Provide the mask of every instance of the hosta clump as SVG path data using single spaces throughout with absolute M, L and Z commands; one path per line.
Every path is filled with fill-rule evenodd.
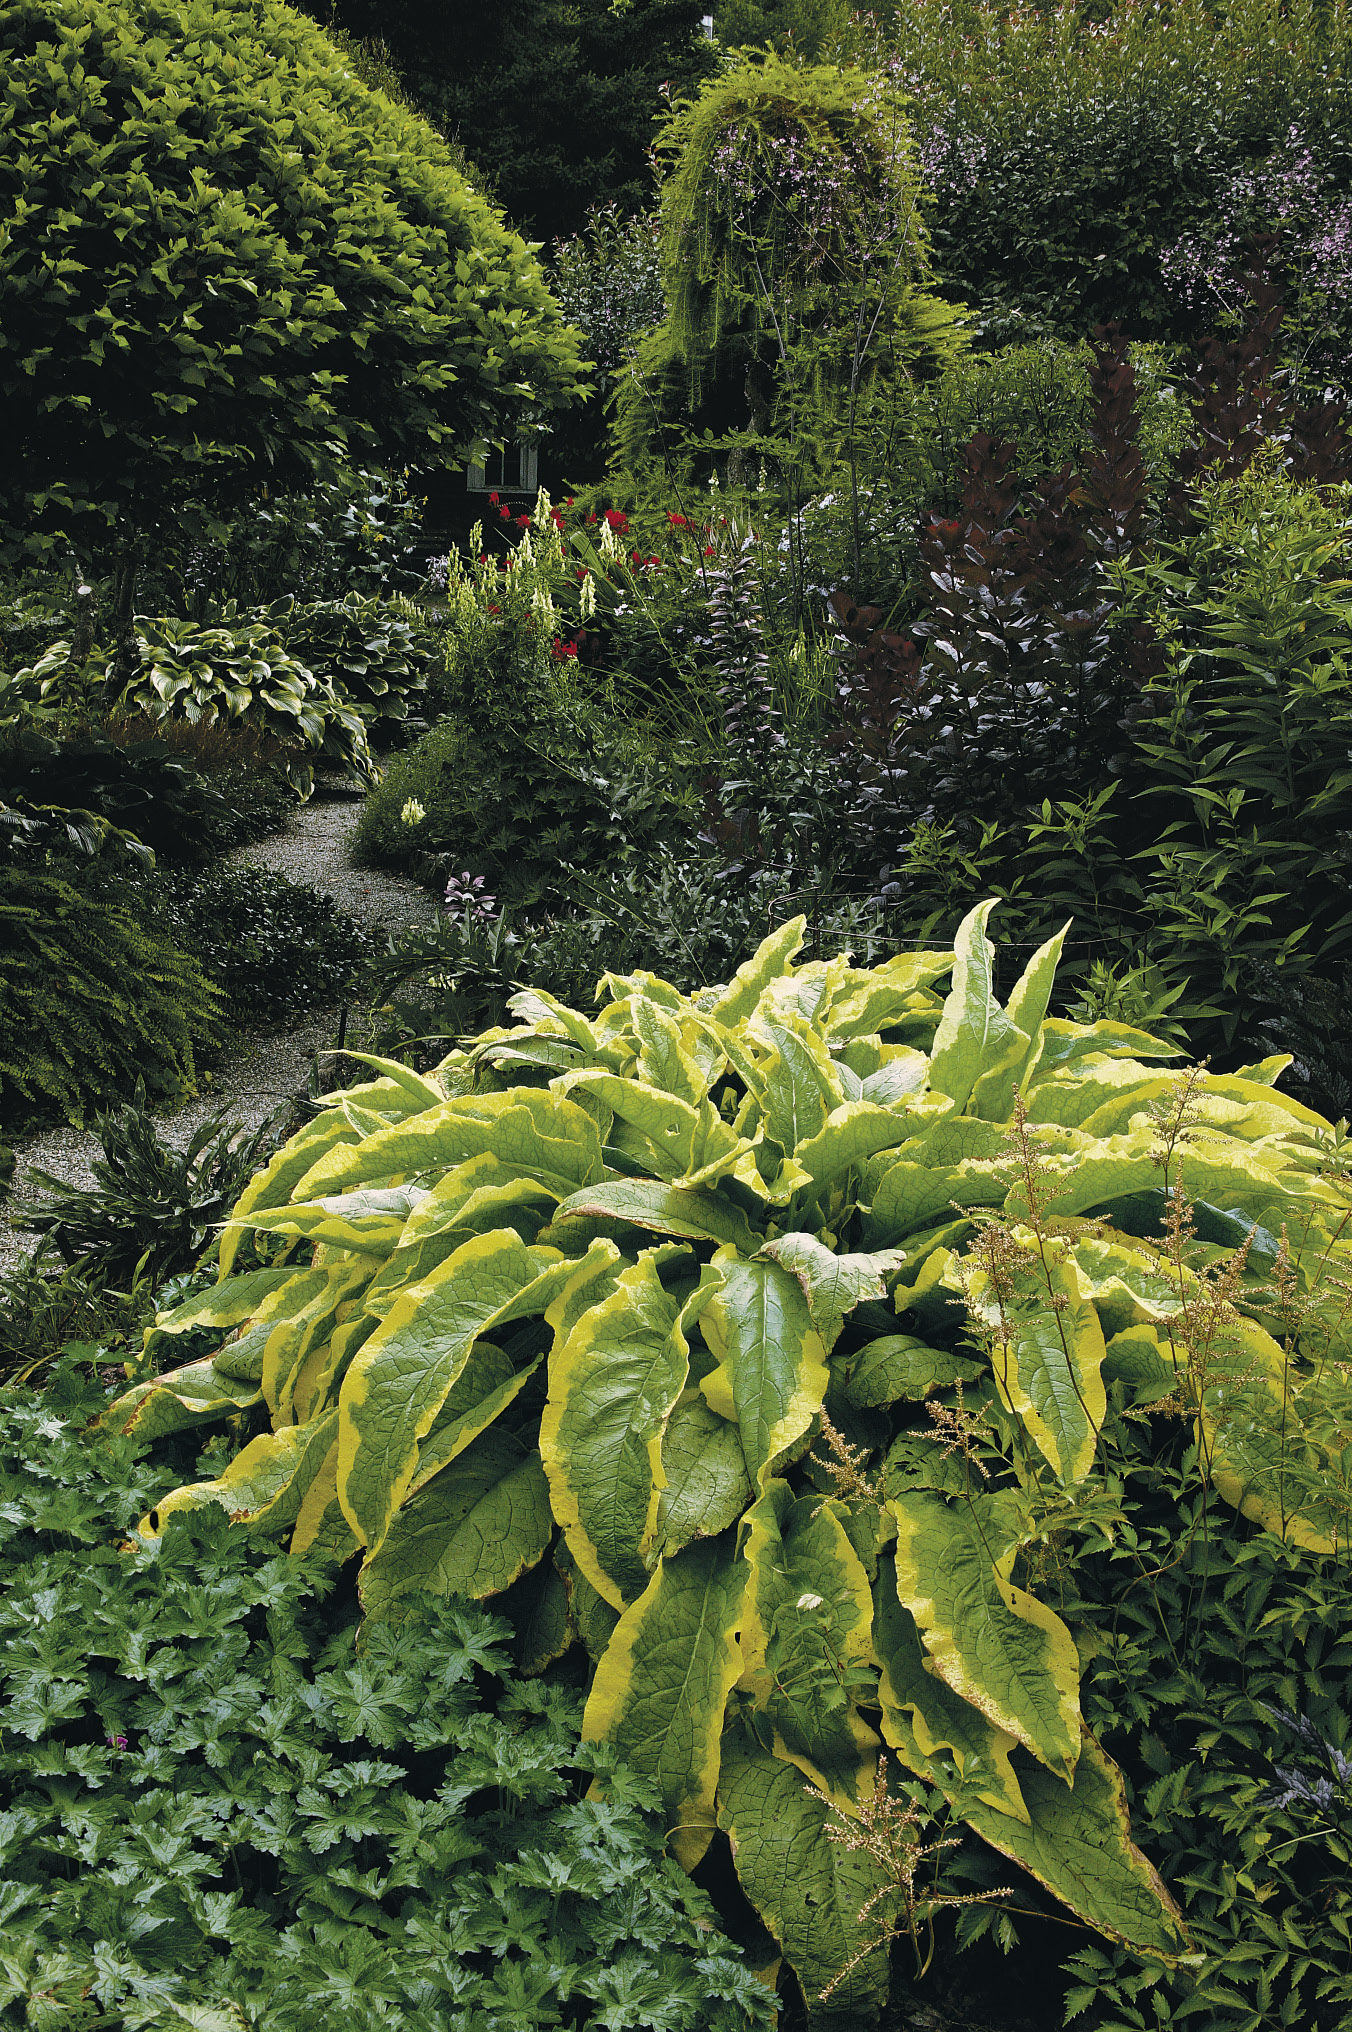
M 1130 1837 L 1121 1776 L 1081 1721 L 1076 1642 L 1048 1596 L 1049 1543 L 1101 1542 L 1121 1496 L 1102 1458 L 1109 1395 L 1192 1419 L 1205 1477 L 1246 1518 L 1315 1553 L 1341 1551 L 1350 1535 L 1342 1301 L 1352 1197 L 1325 1164 L 1325 1123 L 1273 1089 L 1278 1059 L 1233 1076 L 1170 1072 L 1171 1046 L 1119 1024 L 1047 1017 L 1062 933 L 1035 954 L 1003 1006 L 994 993 L 987 903 L 965 919 L 952 951 L 909 952 L 867 971 L 841 958 L 794 967 L 802 919 L 773 934 L 727 985 L 686 996 L 649 973 L 603 979 L 595 1019 L 531 991 L 516 998 L 517 1028 L 491 1031 L 424 1078 L 391 1064 L 308 1123 L 252 1182 L 224 1232 L 219 1286 L 158 1322 L 151 1354 L 209 1325 L 222 1335 L 215 1354 L 135 1387 L 108 1413 L 113 1428 L 154 1433 L 241 1411 L 269 1422 L 220 1476 L 167 1496 L 145 1528 L 201 1504 L 360 1563 L 361 1598 L 372 1621 L 398 1620 L 412 1590 L 506 1598 L 538 1666 L 580 1637 L 594 1662 L 585 1729 L 629 1757 L 660 1789 L 677 1858 L 692 1868 L 724 1829 L 742 1881 L 812 1998 L 852 1959 L 831 2006 L 865 2022 L 887 1981 L 874 1923 L 896 1917 L 896 1900 L 866 1852 L 824 1838 L 831 1807 L 857 1818 L 871 1799 L 880 1751 L 948 1799 L 951 1812 L 1102 1933 L 1162 1962 L 1187 1945 L 1170 1895 Z M 251 1231 L 290 1248 L 289 1261 L 234 1275 L 236 1253 Z

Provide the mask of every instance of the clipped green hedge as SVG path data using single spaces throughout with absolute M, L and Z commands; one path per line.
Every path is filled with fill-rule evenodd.
M 576 339 L 563 325 L 532 250 L 462 178 L 451 150 L 423 121 L 362 83 L 322 31 L 280 0 L 16 0 L 0 19 L 0 204 L 9 225 L 0 254 L 0 397 L 12 422 L 0 482 L 0 555 L 169 531 L 185 503 L 221 510 L 266 487 L 298 489 L 350 462 L 433 463 L 514 430 L 522 413 L 569 402 L 582 384 Z
M 1001 1004 L 984 904 L 966 917 L 952 951 L 909 952 L 867 971 L 842 958 L 794 966 L 803 919 L 773 934 L 727 985 L 687 997 L 651 974 L 604 978 L 595 1019 L 529 990 L 516 998 L 517 1029 L 492 1031 L 425 1078 L 390 1064 L 310 1121 L 250 1183 L 223 1235 L 220 1285 L 158 1322 L 150 1352 L 214 1328 L 217 1350 L 135 1386 L 107 1415 L 108 1428 L 147 1436 L 243 1411 L 270 1423 L 218 1476 L 167 1495 L 141 1528 L 161 1532 L 176 1512 L 217 1503 L 241 1522 L 360 1562 L 359 1590 L 373 1622 L 398 1621 L 413 1590 L 505 1598 L 542 1665 L 580 1636 L 594 1665 L 584 1733 L 612 1744 L 659 1787 L 676 1856 L 693 1868 L 724 1830 L 741 1879 L 812 1999 L 839 1978 L 832 2005 L 866 2022 L 887 1987 L 881 1932 L 916 1918 L 876 1855 L 825 1838 L 867 1816 L 883 1747 L 959 1819 L 1100 1933 L 1164 1970 L 1189 1947 L 1175 1902 L 1131 1837 L 1122 1775 L 1083 1722 L 1076 1636 L 1057 1608 L 1058 1545 L 1099 1544 L 1123 1501 L 1106 1434 L 1127 1406 L 1190 1422 L 1213 1535 L 1259 1527 L 1316 1557 L 1345 1553 L 1352 1527 L 1346 1432 L 1351 1196 L 1328 1124 L 1274 1090 L 1280 1059 L 1229 1076 L 1167 1069 L 1171 1046 L 1115 1022 L 1078 1024 L 1046 1015 L 1064 931 L 1037 952 Z M 251 1231 L 286 1254 L 269 1269 L 231 1274 Z

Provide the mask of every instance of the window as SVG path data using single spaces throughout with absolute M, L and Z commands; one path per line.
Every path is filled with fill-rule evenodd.
M 484 464 L 468 466 L 466 485 L 469 492 L 523 493 L 533 496 L 538 492 L 538 445 L 519 441 L 503 448 L 491 449 Z

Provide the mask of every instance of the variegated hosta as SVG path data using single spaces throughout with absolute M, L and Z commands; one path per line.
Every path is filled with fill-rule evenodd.
M 390 1065 L 303 1127 L 246 1190 L 223 1237 L 221 1283 L 157 1324 L 157 1342 L 210 1326 L 222 1336 L 214 1354 L 130 1390 L 108 1421 L 149 1434 L 255 1406 L 270 1422 L 217 1481 L 176 1491 L 159 1511 L 216 1501 L 240 1520 L 360 1561 L 367 1613 L 394 1616 L 409 1589 L 502 1596 L 537 1667 L 580 1637 L 596 1663 L 586 1719 L 661 1788 L 677 1855 L 691 1867 L 724 1828 L 744 1883 L 812 1994 L 861 1946 L 859 1910 L 877 1887 L 868 1858 L 822 1836 L 828 1812 L 808 1780 L 849 1815 L 870 1787 L 881 1747 L 946 1794 L 959 1816 L 1101 1931 L 1166 1959 L 1183 1943 L 1176 1909 L 1129 1834 L 1120 1776 L 1082 1724 L 1072 1631 L 1036 1589 L 1037 1545 L 1104 1496 L 1100 1435 L 1110 1403 L 1162 1401 L 1194 1418 L 1211 1482 L 1244 1515 L 1318 1553 L 1349 1538 L 1340 1282 L 1350 1195 L 1322 1161 L 1328 1126 L 1273 1090 L 1276 1060 L 1234 1077 L 1170 1073 L 1159 1042 L 1109 1023 L 1082 1026 L 1046 1017 L 1059 938 L 1035 955 L 1004 1007 L 993 994 L 986 904 L 966 919 L 953 952 L 910 953 L 867 972 L 842 959 L 793 967 L 802 923 L 773 935 L 727 987 L 686 997 L 650 975 L 605 979 L 594 1020 L 530 992 L 516 998 L 519 1028 L 492 1033 L 426 1078 Z M 835 2000 L 859 2019 L 880 1993 L 887 1957 L 866 1953 Z M 290 1253 L 274 1267 L 235 1273 L 240 1240 L 252 1229 Z

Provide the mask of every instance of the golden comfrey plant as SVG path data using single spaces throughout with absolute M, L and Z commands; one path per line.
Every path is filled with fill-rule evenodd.
M 1165 1962 L 1187 1947 L 1177 1908 L 1130 1833 L 1121 1776 L 1081 1720 L 1075 1637 L 1038 1579 L 1048 1531 L 1105 1529 L 1116 1497 L 1102 1439 L 1108 1405 L 1191 1397 L 1215 1490 L 1234 1510 L 1314 1551 L 1340 1551 L 1350 1516 L 1343 1419 L 1348 1190 L 1325 1166 L 1327 1126 L 1274 1087 L 1282 1062 L 1190 1078 L 1185 1137 L 1162 1169 L 1160 1110 L 1178 1109 L 1172 1047 L 1121 1025 L 1048 1016 L 1061 936 L 1038 951 L 1001 1004 L 983 903 L 964 920 L 951 951 L 911 952 L 867 970 L 842 957 L 795 966 L 803 921 L 777 930 L 725 985 L 687 996 L 652 974 L 604 977 L 592 1017 L 530 990 L 515 998 L 516 1026 L 491 1031 L 426 1076 L 376 1061 L 366 1084 L 333 1096 L 250 1183 L 225 1227 L 218 1286 L 157 1322 L 152 1362 L 187 1332 L 216 1331 L 215 1352 L 133 1386 L 103 1422 L 148 1436 L 241 1412 L 261 1428 L 219 1477 L 169 1495 L 143 1529 L 181 1508 L 219 1503 L 241 1524 L 356 1562 L 367 1617 L 389 1620 L 419 1588 L 501 1602 L 536 1670 L 580 1641 L 592 1664 L 586 1726 L 651 1778 L 665 1803 L 673 1852 L 690 1868 L 725 1834 L 742 1882 L 804 1986 L 866 2023 L 887 1985 L 887 1955 L 860 1914 L 888 1880 L 875 1856 L 826 1839 L 831 1809 L 864 1827 L 881 1753 L 945 1795 L 955 1816 L 1100 1932 Z M 1227 1352 L 1189 1362 L 1187 1318 L 1223 1257 Z M 1274 1338 L 1273 1274 L 1319 1331 Z M 1175 1246 L 1170 1227 L 1179 1167 L 1194 1240 Z M 249 1235 L 281 1255 L 263 1270 L 236 1270 Z

